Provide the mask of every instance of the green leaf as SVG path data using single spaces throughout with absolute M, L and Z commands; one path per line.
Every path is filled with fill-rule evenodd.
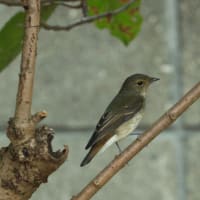
M 19 54 L 21 50 L 23 37 L 24 31 L 23 24 L 24 26 L 24 19 L 25 15 L 24 12 L 19 12 L 12 17 L 9 20 L 0 31 L 0 71 L 1 71 Z M 44 21 L 48 19 L 54 10 L 55 8 L 55 6 L 47 6 L 49 7 L 45 7 L 45 8 L 41 14 L 41 19 Z
M 118 38 L 126 45 L 128 45 L 136 36 L 139 32 L 141 27 L 142 21 L 142 17 L 139 11 L 140 3 L 141 5 L 141 0 L 136 0 L 134 3 L 129 6 L 129 8 L 122 12 L 116 15 L 114 15 L 102 18 L 96 21 L 96 26 L 100 29 L 108 29 L 112 35 Z M 93 16 L 117 9 L 128 3 L 131 0 L 88 0 L 88 7 L 89 13 L 92 17 Z
M 51 5 L 49 6 L 44 7 L 46 8 L 42 8 L 41 15 L 41 21 L 45 21 L 51 16 L 54 11 L 56 7 L 55 5 Z
M 22 22 L 24 19 L 24 13 L 20 12 L 19 12 L 10 19 L 5 25 L 0 32 L 0 70 L 3 70 L 18 54 L 20 50 L 23 34 L 23 27 Z

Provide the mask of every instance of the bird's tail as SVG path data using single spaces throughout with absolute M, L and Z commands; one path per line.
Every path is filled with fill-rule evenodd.
M 89 163 L 99 151 L 103 148 L 103 150 L 105 150 L 104 146 L 107 142 L 112 136 L 112 132 L 108 134 L 99 141 L 93 145 L 90 149 L 88 153 L 83 160 L 80 165 L 81 167 Z M 111 144 L 111 143 L 108 144 L 106 148 Z M 115 142 L 113 139 L 112 142 Z
M 97 145 L 93 146 L 83 160 L 80 165 L 82 167 L 89 163 L 99 151 L 100 149 L 101 148 L 98 149 L 94 147 Z
M 86 165 L 92 160 L 94 156 L 91 156 L 90 151 L 85 157 L 81 163 L 80 166 L 82 167 Z
M 94 145 L 93 145 L 89 151 L 88 153 L 83 160 L 80 165 L 82 167 L 89 163 L 100 150 L 102 146 L 102 143 L 98 143 Z

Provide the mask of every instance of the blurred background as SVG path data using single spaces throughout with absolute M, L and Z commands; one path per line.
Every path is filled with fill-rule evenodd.
M 125 78 L 131 74 L 141 73 L 160 78 L 160 81 L 152 85 L 148 94 L 145 116 L 136 132 L 142 132 L 148 127 L 189 89 L 200 80 L 200 44 L 199 40 L 200 30 L 199 22 L 200 16 L 200 1 L 196 0 L 189 1 L 185 0 L 150 0 L 142 2 L 141 10 L 143 18 L 142 30 L 133 42 L 126 48 L 118 39 L 112 37 L 107 30 L 100 31 L 92 24 L 79 27 L 67 32 L 58 32 L 41 30 L 39 37 L 35 87 L 33 103 L 33 113 L 42 110 L 48 110 L 48 118 L 41 123 L 46 124 L 55 129 L 55 138 L 53 142 L 54 149 L 62 148 L 65 143 L 69 146 L 69 159 L 48 179 L 48 184 L 43 184 L 34 194 L 30 200 L 38 200 L 55 199 L 66 200 L 77 193 L 105 166 L 111 161 L 118 152 L 115 144 L 104 153 L 98 156 L 88 165 L 83 168 L 78 167 L 86 153 L 84 147 L 92 133 L 96 124 L 106 107 L 118 90 Z M 159 199 L 164 200 L 200 200 L 199 190 L 200 178 L 200 102 L 198 101 L 177 120 L 175 124 L 160 135 L 139 154 L 104 187 L 93 198 L 94 200 L 109 199 L 121 199 L 128 200 L 132 199 L 149 200 Z M 13 115 L 14 111 L 20 60 L 20 55 L 5 70 L 0 73 L 0 111 L 1 125 L 0 143 L 1 147 L 9 144 L 5 134 L 8 119 Z M 79 14 L 74 10 L 58 7 L 47 23 L 54 24 L 65 24 L 76 19 Z M 0 28 L 15 13 L 21 9 L 0 5 Z M 132 135 L 120 142 L 121 148 L 125 148 L 136 137 Z

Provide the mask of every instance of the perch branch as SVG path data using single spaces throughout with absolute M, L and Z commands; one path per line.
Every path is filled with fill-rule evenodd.
M 90 23 L 103 18 L 105 17 L 112 16 L 116 15 L 128 9 L 136 0 L 130 0 L 129 2 L 119 8 L 116 9 L 111 11 L 108 11 L 104 13 L 98 15 L 86 17 L 80 19 L 72 23 L 65 26 L 61 26 L 55 25 L 55 26 L 47 24 L 43 22 L 41 23 L 41 27 L 47 30 L 62 31 L 67 31 L 71 30 L 71 29 L 84 24 Z
M 162 116 L 147 130 L 140 136 L 131 144 L 118 156 L 105 168 L 77 195 L 72 197 L 72 200 L 88 200 L 116 174 L 119 170 L 125 166 L 128 161 L 129 161 L 146 146 L 162 131 L 166 129 L 169 126 L 191 105 L 200 98 L 200 82 L 199 82 L 172 107 Z

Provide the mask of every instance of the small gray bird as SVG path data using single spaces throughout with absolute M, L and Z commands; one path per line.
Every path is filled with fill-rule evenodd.
M 98 152 L 104 152 L 108 147 L 114 143 L 118 144 L 117 142 L 131 133 L 136 128 L 143 116 L 144 109 L 145 105 L 146 93 L 149 86 L 152 82 L 159 80 L 158 78 L 154 78 L 143 74 L 134 74 L 127 78 L 124 82 L 119 92 L 111 102 L 100 119 L 98 123 L 94 132 L 85 148 L 86 149 L 90 149 L 88 153 L 81 163 L 80 167 L 88 164 L 94 157 Z

